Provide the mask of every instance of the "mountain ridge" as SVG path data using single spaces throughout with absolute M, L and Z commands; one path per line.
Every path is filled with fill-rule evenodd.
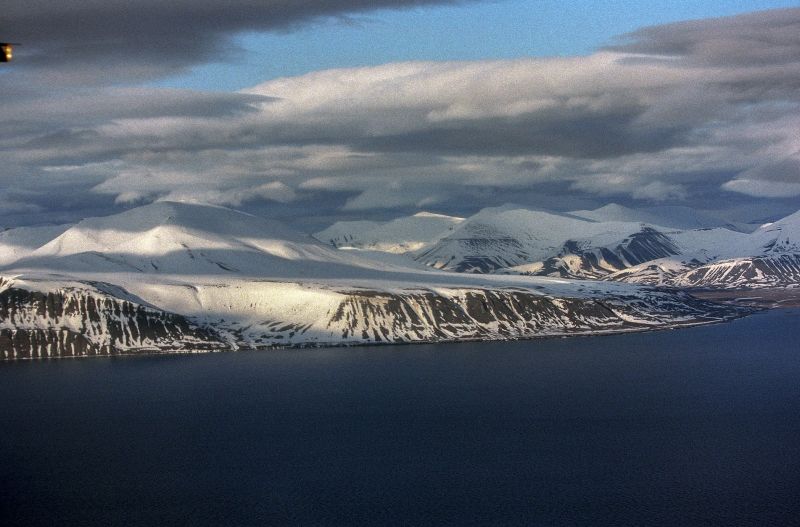
M 228 209 L 194 204 L 158 203 L 103 218 L 85 219 L 19 259 L 0 268 L 0 349 L 6 358 L 20 358 L 162 351 L 192 351 L 193 342 L 198 350 L 324 345 L 521 338 L 643 330 L 725 320 L 743 314 L 739 309 L 701 300 L 683 294 L 620 283 L 564 280 L 544 277 L 463 274 L 410 267 L 363 257 L 360 251 L 340 251 L 278 223 Z
M 797 282 L 790 261 L 783 255 L 800 254 L 800 211 L 754 229 L 742 229 L 706 214 L 691 215 L 688 223 L 712 225 L 699 228 L 683 229 L 639 220 L 656 219 L 658 215 L 611 204 L 592 211 L 552 212 L 507 204 L 499 207 L 489 207 L 467 218 L 439 240 L 409 255 L 416 261 L 431 268 L 462 273 L 501 274 L 621 281 L 658 286 L 739 288 L 790 287 Z M 739 269 L 742 279 L 731 281 L 718 272 L 702 271 L 703 267 L 724 263 Z M 672 214 L 684 214 L 684 207 L 671 207 Z

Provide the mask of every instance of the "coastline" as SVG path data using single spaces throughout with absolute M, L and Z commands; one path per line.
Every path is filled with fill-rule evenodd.
M 292 344 L 273 344 L 256 347 L 250 346 L 238 346 L 226 348 L 159 350 L 151 348 L 143 348 L 112 353 L 98 354 L 86 354 L 8 358 L 0 358 L 0 362 L 5 363 L 28 361 L 44 361 L 66 359 L 115 358 L 144 356 L 197 355 L 243 352 L 272 351 L 287 351 L 305 349 L 324 349 L 359 348 L 375 346 L 411 346 L 437 344 L 451 345 L 473 343 L 536 341 L 555 339 L 606 337 L 619 335 L 669 331 L 697 327 L 724 324 L 762 312 L 768 311 L 775 308 L 762 306 L 744 305 L 732 302 L 723 303 L 736 307 L 738 312 L 717 320 L 701 320 L 667 324 L 655 326 L 651 325 L 604 330 L 577 331 L 544 333 L 536 335 L 501 338 L 477 338 L 414 340 L 405 341 L 349 342 L 300 342 Z M 787 308 L 800 307 L 799 304 L 780 306 Z

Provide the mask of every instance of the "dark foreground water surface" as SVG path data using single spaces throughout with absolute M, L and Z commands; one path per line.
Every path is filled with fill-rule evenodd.
M 800 310 L 778 310 L 722 325 L 646 334 L 501 343 L 377 347 L 0 363 L 0 478 L 3 525 L 575 525 L 799 525 L 800 516 Z

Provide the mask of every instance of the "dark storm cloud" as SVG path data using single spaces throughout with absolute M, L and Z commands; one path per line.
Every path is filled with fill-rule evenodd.
M 18 67 L 22 70 L 43 71 L 51 81 L 62 83 L 92 83 L 111 84 L 134 79 L 147 79 L 174 73 L 194 64 L 229 58 L 234 51 L 229 37 L 244 31 L 288 30 L 293 26 L 326 17 L 382 8 L 403 8 L 430 4 L 463 3 L 458 0 L 228 0 L 56 0 L 6 0 L 0 10 L 0 29 L 4 41 L 24 42 L 25 64 Z
M 623 43 L 605 48 L 613 51 L 654 56 L 675 56 L 689 59 L 696 65 L 731 67 L 779 65 L 797 64 L 800 47 L 800 9 L 792 8 L 758 12 L 731 17 L 688 21 L 643 28 L 622 37 Z

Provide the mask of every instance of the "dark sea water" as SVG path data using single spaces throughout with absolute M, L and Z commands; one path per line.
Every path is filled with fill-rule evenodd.
M 800 525 L 800 310 L 779 310 L 721 325 L 644 334 L 502 343 L 375 347 L 50 361 L 0 364 L 0 445 L 1 525 L 592 525 Z

